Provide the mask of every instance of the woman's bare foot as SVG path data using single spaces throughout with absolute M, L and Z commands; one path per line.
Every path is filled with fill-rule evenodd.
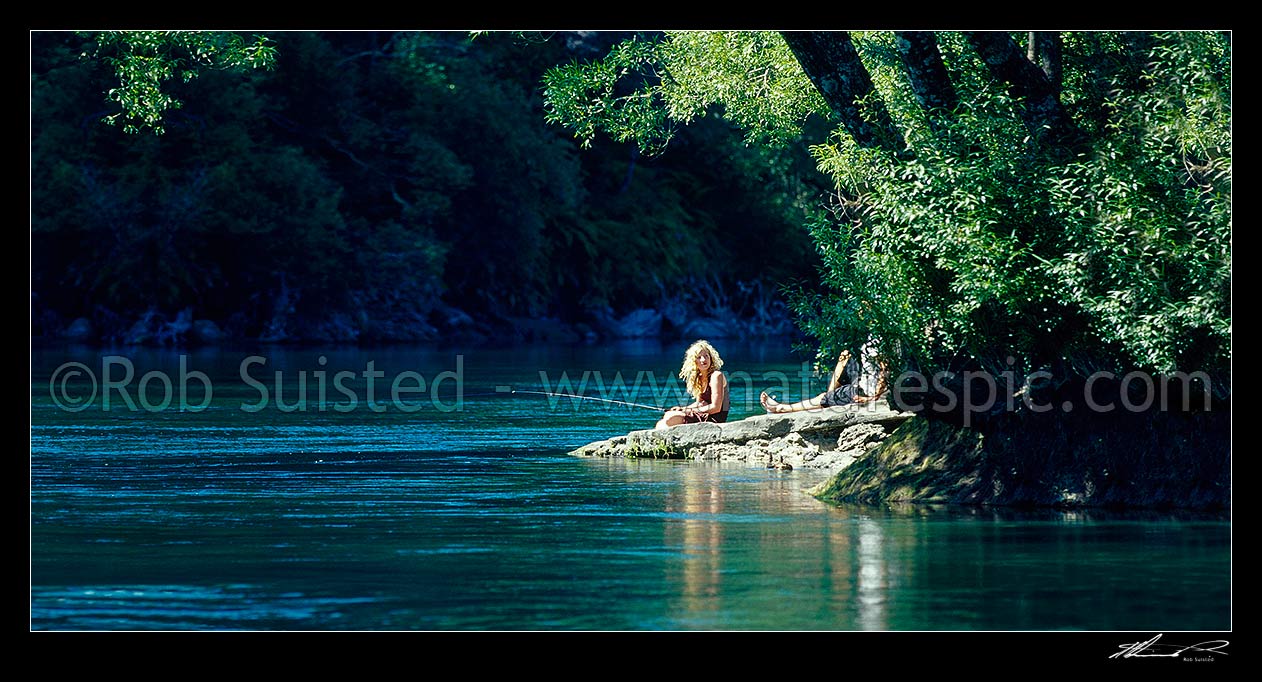
M 781 412 L 781 405 L 767 393 L 765 391 L 760 394 L 760 403 L 768 413 L 777 413 Z

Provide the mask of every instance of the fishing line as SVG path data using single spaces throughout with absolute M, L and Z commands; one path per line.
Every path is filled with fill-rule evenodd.
M 637 403 L 572 394 L 524 390 L 513 390 L 509 394 L 531 394 L 599 401 L 614 404 L 624 405 L 634 407 L 651 410 L 658 412 L 665 412 L 664 408 Z
M 526 390 L 501 391 L 467 394 L 463 397 L 476 397 L 497 395 L 501 396 L 519 394 L 527 394 L 576 399 L 590 400 L 651 410 L 657 412 L 665 412 L 664 408 L 650 405 L 610 399 L 566 393 Z

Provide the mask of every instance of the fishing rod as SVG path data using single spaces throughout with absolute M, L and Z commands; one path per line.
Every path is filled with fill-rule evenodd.
M 597 397 L 563 393 L 525 390 L 512 390 L 509 394 L 533 394 L 550 396 L 591 400 L 652 410 L 656 412 L 665 412 L 664 408 L 637 403 L 601 398 Z
M 502 390 L 502 391 L 468 394 L 463 397 L 473 397 L 520 394 L 530 394 L 557 397 L 590 400 L 651 410 L 658 412 L 664 412 L 665 408 L 643 404 L 568 393 L 526 390 Z

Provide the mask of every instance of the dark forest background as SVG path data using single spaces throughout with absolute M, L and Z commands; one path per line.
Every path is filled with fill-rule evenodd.
M 814 168 L 805 137 L 825 138 L 827 125 L 809 121 L 800 137 L 775 145 L 748 145 L 733 124 L 714 114 L 679 129 L 669 149 L 658 156 L 642 156 L 635 144 L 598 140 L 582 151 L 569 130 L 545 123 L 541 81 L 549 67 L 598 57 L 627 35 L 614 33 L 502 34 L 371 32 L 266 34 L 277 54 L 273 70 L 203 69 L 187 83 L 175 77 L 162 87 L 183 104 L 164 113 L 163 132 L 130 133 L 102 121 L 119 109 L 105 94 L 120 84 L 89 34 L 35 31 L 32 38 L 31 292 L 33 337 L 132 343 L 178 343 L 232 339 L 330 342 L 555 339 L 650 335 L 710 336 L 793 333 L 780 286 L 814 286 L 819 260 L 804 224 L 831 182 Z

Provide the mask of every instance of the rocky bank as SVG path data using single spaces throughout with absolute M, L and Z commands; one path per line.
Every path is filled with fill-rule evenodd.
M 743 462 L 753 466 L 764 466 L 770 456 L 797 468 L 841 470 L 860 458 L 910 417 L 911 413 L 893 411 L 884 405 L 835 407 L 817 411 L 760 415 L 721 424 L 705 423 L 683 425 L 663 430 L 640 430 L 587 445 L 572 451 L 573 455 L 599 457 L 639 457 L 731 461 Z
M 1218 409 L 1193 413 L 1163 412 L 1090 414 L 1018 413 L 979 428 L 968 428 L 919 415 L 905 422 L 887 439 L 811 493 L 827 501 L 869 504 L 897 502 L 1014 506 L 1091 507 L 1229 510 L 1231 506 L 1231 406 L 1223 405 Z
M 582 446 L 570 454 L 597 457 L 637 457 L 735 461 L 758 467 L 781 458 L 795 469 L 811 469 L 831 473 L 830 480 L 809 492 L 826 501 L 864 504 L 909 503 L 1020 506 L 1146 508 L 1229 510 L 1231 506 L 1231 406 L 1193 413 L 1010 414 L 974 429 L 883 406 L 852 406 L 783 415 L 761 415 L 723 424 L 684 425 L 665 430 L 643 430 Z

